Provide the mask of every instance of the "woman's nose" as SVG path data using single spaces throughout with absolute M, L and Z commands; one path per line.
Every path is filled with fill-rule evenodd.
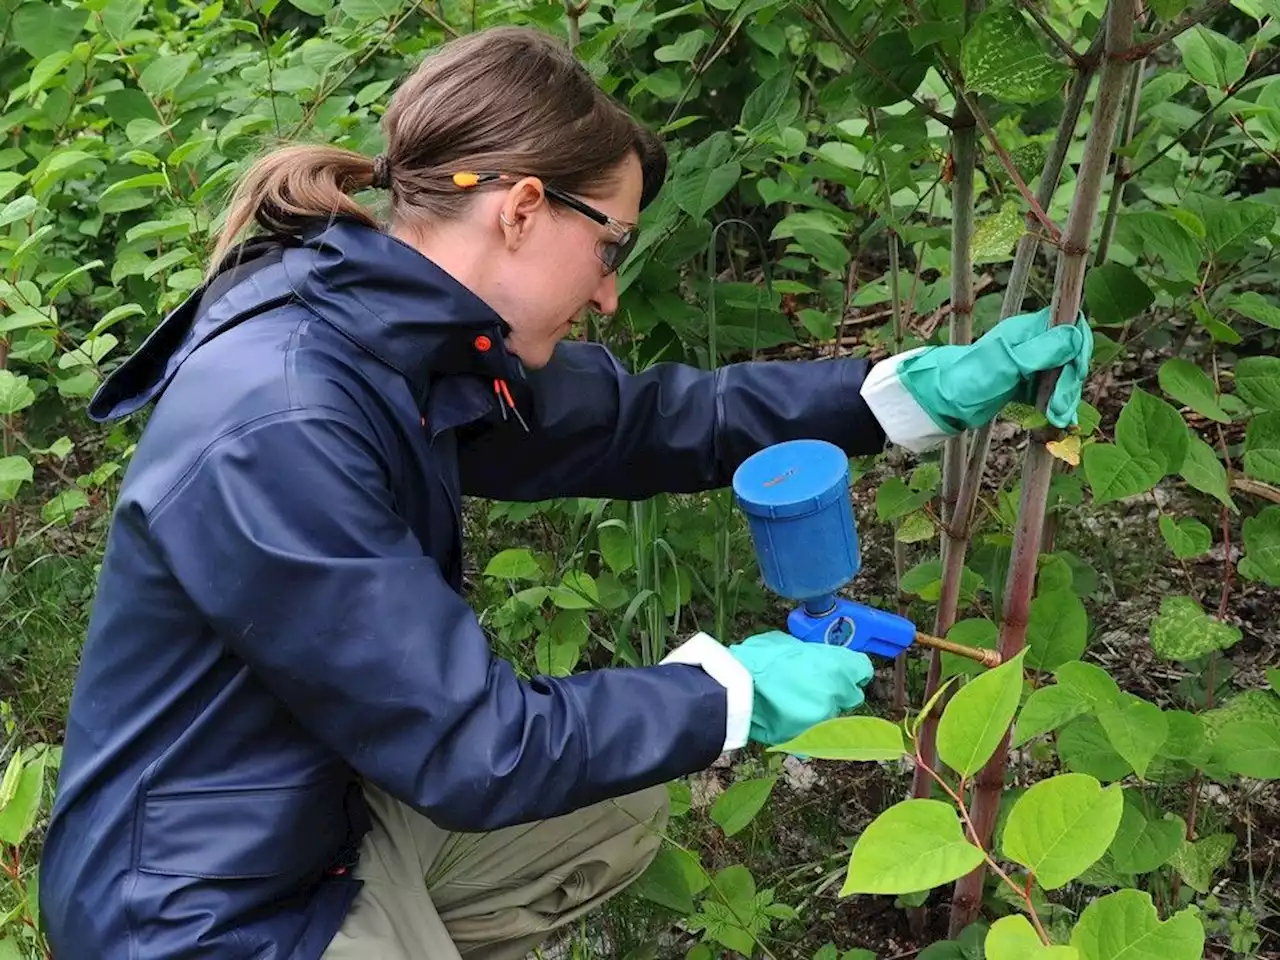
M 606 316 L 611 316 L 617 311 L 618 301 L 616 274 L 611 272 L 603 278 L 592 298 L 593 307 L 599 313 Z

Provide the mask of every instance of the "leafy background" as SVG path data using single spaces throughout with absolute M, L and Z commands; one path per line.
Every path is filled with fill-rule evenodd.
M 955 515 L 962 448 L 914 459 L 897 451 L 851 464 L 865 567 L 849 592 L 967 644 L 1008 647 L 1007 598 L 1030 576 L 1024 655 L 997 675 L 949 655 L 884 664 L 867 715 L 785 751 L 748 750 L 671 788 L 675 815 L 660 857 L 634 890 L 565 938 L 562 956 L 1025 957 L 1042 948 L 1081 956 L 1280 956 L 1280 903 L 1274 882 L 1280 836 L 1280 703 L 1275 606 L 1280 596 L 1280 227 L 1280 89 L 1276 0 L 1152 0 L 1138 9 L 1123 87 L 1098 70 L 1106 0 L 725 0 L 538 3 L 527 0 L 0 0 L 0 679 L 0 958 L 45 956 L 34 886 L 62 727 L 114 493 L 145 416 L 101 430 L 84 417 L 85 399 L 167 311 L 197 287 L 233 179 L 258 152 L 283 139 L 333 142 L 374 154 L 379 116 L 399 77 L 444 38 L 503 23 L 533 24 L 569 41 L 600 84 L 668 138 L 673 172 L 623 273 L 619 315 L 589 321 L 579 335 L 605 341 L 634 369 L 671 359 L 708 367 L 747 358 L 869 356 L 981 334 L 1003 314 L 1050 304 L 1067 258 L 1054 245 L 1083 195 L 1099 190 L 1097 216 L 1085 218 L 1082 296 L 1097 342 L 1080 429 L 1050 436 L 1036 408 L 1011 406 L 975 447 L 989 450 L 962 548 L 944 565 L 945 521 Z M 497 649 L 529 674 L 651 662 L 695 628 L 729 640 L 782 624 L 787 607 L 761 588 L 747 533 L 726 492 L 703 497 L 470 504 L 471 596 Z M 1021 463 L 1053 452 L 1045 528 L 1026 570 L 1010 560 L 1026 516 Z M 977 845 L 962 819 L 978 795 L 972 779 L 1000 744 L 976 731 L 1010 731 L 1008 766 L 997 769 L 998 822 Z M 1099 176 L 1082 175 L 1103 94 L 1122 98 L 1117 137 Z M 943 887 L 987 861 L 979 902 L 951 909 Z M 1045 837 L 1041 827 L 1076 802 L 1091 811 L 1088 830 Z M 904 837 L 919 843 L 917 867 L 896 873 Z

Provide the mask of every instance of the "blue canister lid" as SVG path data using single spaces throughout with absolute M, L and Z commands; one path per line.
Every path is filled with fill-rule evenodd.
M 748 457 L 735 471 L 732 482 L 735 494 L 743 510 L 749 514 L 773 518 L 802 516 L 822 510 L 848 494 L 848 457 L 839 447 L 826 441 L 811 439 L 798 439 L 771 445 Z

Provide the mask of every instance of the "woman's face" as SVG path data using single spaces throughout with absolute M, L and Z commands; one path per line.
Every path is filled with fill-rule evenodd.
M 500 196 L 501 201 L 492 215 L 499 245 L 487 270 L 482 294 L 511 327 L 506 347 L 532 370 L 546 365 L 555 347 L 590 309 L 609 316 L 617 309 L 616 276 L 600 257 L 606 244 L 615 243 L 622 233 L 616 225 L 599 223 L 591 217 L 547 196 L 538 181 L 522 180 Z M 637 222 L 643 181 L 639 158 L 629 153 L 609 191 L 601 196 L 575 198 L 629 227 Z

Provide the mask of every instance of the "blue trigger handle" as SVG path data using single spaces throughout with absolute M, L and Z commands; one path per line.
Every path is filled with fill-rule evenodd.
M 802 641 L 842 646 L 868 654 L 895 659 L 915 641 L 916 625 L 903 617 L 845 599 L 831 593 L 804 601 L 801 606 L 792 610 L 787 619 L 788 632 Z

